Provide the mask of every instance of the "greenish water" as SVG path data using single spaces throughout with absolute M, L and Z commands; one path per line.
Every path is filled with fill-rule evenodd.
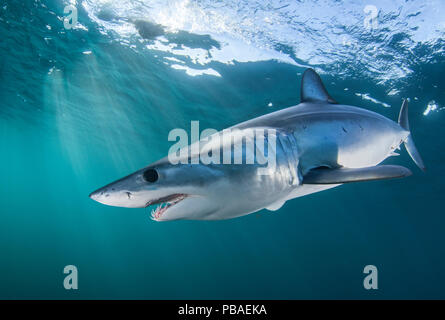
M 160 223 L 149 220 L 149 210 L 116 208 L 101 205 L 88 198 L 89 193 L 166 155 L 171 144 L 166 137 L 173 128 L 190 128 L 190 121 L 199 119 L 201 128 L 223 129 L 242 121 L 299 103 L 300 75 L 311 62 L 292 41 L 277 37 L 268 50 L 256 33 L 240 35 L 252 39 L 251 47 L 265 49 L 264 60 L 258 56 L 242 59 L 234 47 L 248 53 L 237 39 L 225 55 L 233 54 L 234 63 L 226 63 L 215 53 L 222 52 L 201 29 L 196 36 L 191 29 L 177 37 L 166 32 L 167 42 L 183 48 L 213 48 L 212 55 L 205 64 L 193 63 L 192 53 L 162 51 L 153 39 L 142 39 L 136 29 L 126 35 L 122 30 L 140 9 L 114 4 L 102 9 L 94 7 L 94 1 L 78 1 L 80 28 L 66 30 L 61 19 L 66 1 L 1 1 L 0 8 L 0 246 L 0 298 L 57 298 L 240 299 L 361 298 L 444 298 L 445 274 L 445 219 L 443 208 L 445 141 L 443 128 L 445 99 L 443 73 L 445 63 L 441 30 L 422 42 L 410 31 L 418 23 L 419 30 L 432 27 L 413 20 L 407 29 L 391 30 L 390 40 L 384 39 L 387 26 L 404 20 L 404 16 L 390 16 L 391 8 L 382 8 L 382 31 L 371 38 L 361 37 L 360 49 L 377 43 L 383 54 L 362 60 L 352 58 L 358 49 L 338 45 L 336 59 L 330 62 L 332 51 L 319 49 L 320 64 L 315 63 L 333 97 L 342 103 L 364 107 L 396 120 L 403 97 L 411 98 L 410 122 L 415 140 L 427 166 L 426 174 L 417 169 L 406 153 L 387 161 L 411 167 L 414 175 L 405 179 L 348 185 L 287 202 L 283 208 L 275 212 L 263 211 L 241 218 L 218 222 L 184 221 Z M 379 272 L 379 290 L 369 292 L 363 288 L 363 267 L 368 264 L 377 265 Z M 79 273 L 79 291 L 65 291 L 63 268 L 71 264 L 77 266 Z M 192 76 L 175 65 L 184 66 L 195 70 L 212 69 L 214 73 Z M 236 23 L 236 17 L 231 15 L 234 3 L 219 7 Z M 156 13 L 164 7 L 156 1 L 143 7 Z M 420 6 L 420 18 L 428 18 L 433 8 Z M 204 13 L 208 9 L 203 2 L 192 2 L 191 11 L 202 5 Z M 254 18 L 254 9 L 243 6 L 246 13 Z M 173 57 L 184 62 L 172 62 L 164 57 Z M 426 111 L 428 105 L 437 107 L 430 112 Z M 295 37 L 305 34 L 295 29 Z M 351 7 L 350 17 L 357 15 Z M 397 70 L 407 71 L 403 76 Z

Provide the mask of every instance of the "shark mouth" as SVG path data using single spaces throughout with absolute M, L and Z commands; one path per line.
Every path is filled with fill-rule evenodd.
M 151 219 L 157 221 L 161 221 L 162 219 L 161 218 L 164 213 L 170 208 L 186 198 L 188 196 L 185 194 L 173 194 L 168 196 L 147 202 L 146 207 L 156 204 L 161 204 L 151 211 Z

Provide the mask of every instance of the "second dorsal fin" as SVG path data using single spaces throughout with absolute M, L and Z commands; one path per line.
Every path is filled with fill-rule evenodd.
M 320 77 L 313 69 L 309 68 L 304 72 L 301 85 L 301 102 L 323 102 L 327 103 L 338 104 L 329 94 L 326 90 L 324 85 Z

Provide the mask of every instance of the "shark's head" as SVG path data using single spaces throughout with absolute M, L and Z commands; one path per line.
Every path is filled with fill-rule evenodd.
M 283 179 L 281 175 L 258 175 L 258 167 L 254 165 L 234 165 L 172 164 L 165 158 L 130 175 L 108 185 L 90 194 L 90 198 L 105 205 L 132 208 L 143 208 L 158 205 L 152 212 L 152 218 L 158 221 L 181 220 L 216 220 L 234 218 L 254 212 L 266 207 L 283 197 L 283 192 L 288 192 L 288 179 Z
M 211 140 L 202 144 L 196 154 L 193 145 L 188 149 L 174 162 L 168 156 L 130 175 L 108 185 L 94 192 L 89 196 L 94 200 L 106 205 L 131 208 L 143 208 L 158 205 L 152 212 L 152 218 L 157 221 L 178 220 L 216 220 L 233 218 L 249 214 L 270 206 L 290 192 L 289 177 L 282 176 L 282 172 L 288 172 L 289 165 L 284 156 L 277 157 L 277 165 L 282 165 L 285 169 L 276 169 L 267 163 L 268 174 L 264 174 L 265 165 L 254 162 L 250 164 L 245 163 L 235 164 L 235 155 L 230 150 L 231 159 L 227 165 L 224 161 L 206 162 L 204 155 L 211 151 L 215 150 L 215 157 L 222 155 L 240 142 L 242 154 L 246 159 L 255 149 L 243 144 L 243 135 L 235 132 L 232 139 Z M 274 158 L 275 152 L 268 152 L 269 158 Z
M 197 164 L 179 164 L 173 165 L 166 161 L 161 160 L 149 166 L 101 188 L 90 194 L 90 198 L 105 205 L 132 208 L 144 208 L 148 206 L 158 205 L 152 212 L 152 218 L 158 221 L 177 220 L 182 219 L 193 220 L 218 219 L 213 216 L 225 206 L 219 190 L 224 187 L 223 173 L 219 168 Z

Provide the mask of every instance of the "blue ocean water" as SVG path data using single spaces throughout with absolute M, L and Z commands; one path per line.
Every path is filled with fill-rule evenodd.
M 443 167 L 445 157 L 443 132 L 445 99 L 443 73 L 445 69 L 444 43 L 445 23 L 440 13 L 445 9 L 443 1 L 373 1 L 379 15 L 372 17 L 362 1 L 85 1 L 8 1 L 0 1 L 0 220 L 0 298 L 120 299 L 194 299 L 419 298 L 445 298 L 445 233 L 445 218 L 442 206 L 445 173 Z M 319 71 L 330 93 L 338 101 L 374 111 L 395 120 L 403 98 L 410 98 L 410 123 L 415 140 L 427 166 L 426 174 L 417 169 L 403 149 L 400 157 L 387 160 L 411 168 L 414 176 L 405 179 L 347 185 L 287 202 L 278 212 L 263 211 L 237 219 L 212 222 L 195 221 L 151 222 L 148 210 L 107 207 L 90 200 L 87 194 L 166 155 L 169 149 L 168 133 L 175 128 L 189 129 L 191 120 L 199 120 L 201 128 L 223 129 L 242 121 L 299 103 L 300 76 L 307 66 Z M 379 269 L 379 289 L 368 291 L 363 288 L 363 266 L 371 264 Z M 63 289 L 63 267 L 74 264 L 79 270 L 79 290 Z M 64 8 L 70 4 L 78 10 L 78 23 L 69 30 L 64 25 Z

